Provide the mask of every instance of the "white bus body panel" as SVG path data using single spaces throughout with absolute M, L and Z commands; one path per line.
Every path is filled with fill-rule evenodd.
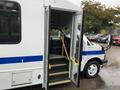
M 101 49 L 103 48 L 98 44 L 92 43 L 84 36 L 83 37 L 83 52 L 81 66 L 81 71 L 83 71 L 86 64 L 86 63 L 94 58 L 101 59 L 99 60 L 104 60 L 105 58 L 105 51 Z M 89 42 L 89 46 L 88 44 Z
M 11 0 L 9 1 L 14 1 L 19 3 L 21 7 L 21 34 L 22 38 L 20 43 L 18 44 L 12 44 L 0 45 L 0 52 L 1 50 L 0 56 L 0 60 L 3 60 L 0 65 L 0 90 L 7 89 L 16 88 L 20 87 L 33 85 L 40 84 L 44 85 L 44 46 L 44 42 L 45 22 L 45 6 L 49 6 L 49 5 L 53 8 L 64 10 L 68 10 L 72 12 L 72 11 L 76 12 L 80 11 L 80 7 L 79 7 L 64 0 L 57 0 L 54 2 L 51 0 L 45 0 L 45 3 L 44 0 Z M 40 79 L 38 78 L 39 76 L 40 74 Z M 7 60 L 7 62 L 3 61 L 6 60 Z M 50 3 L 48 2 L 51 1 Z M 24 76 L 26 77 L 23 77 Z
M 19 3 L 21 7 L 21 32 L 22 39 L 20 43 L 18 44 L 4 45 L 0 45 L 0 49 L 1 53 L 0 54 L 0 58 L 4 60 L 4 58 L 8 62 L 4 64 L 0 64 L 0 90 L 13 88 L 25 86 L 30 85 L 38 84 L 42 84 L 43 83 L 44 69 L 44 64 L 43 60 L 44 52 L 44 11 L 43 2 L 39 0 L 34 0 L 36 1 L 30 0 L 13 0 Z M 25 75 L 26 75 L 30 78 L 25 79 L 26 77 L 27 76 L 23 77 Z M 41 75 L 40 79 L 38 79 L 38 75 Z M 15 60 L 17 61 L 12 61 L 12 59 Z M 26 72 L 30 72 L 31 73 L 26 73 Z M 14 74 L 15 72 L 16 74 L 16 75 Z

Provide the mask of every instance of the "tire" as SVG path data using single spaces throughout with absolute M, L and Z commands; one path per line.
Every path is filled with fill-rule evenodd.
M 87 63 L 84 69 L 83 73 L 86 78 L 96 78 L 94 77 L 98 76 L 98 74 L 100 70 L 100 64 L 96 61 L 91 61 Z

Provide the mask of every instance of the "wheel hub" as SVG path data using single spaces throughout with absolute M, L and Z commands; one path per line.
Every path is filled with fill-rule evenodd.
M 89 66 L 88 70 L 88 74 L 91 76 L 93 76 L 97 73 L 98 69 L 97 65 L 93 64 Z

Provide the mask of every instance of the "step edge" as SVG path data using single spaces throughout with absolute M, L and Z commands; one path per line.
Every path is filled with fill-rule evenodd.
M 62 72 L 50 73 L 49 76 L 54 76 L 66 74 L 69 74 L 69 71 L 62 71 L 64 72 L 60 71 Z
M 50 60 L 57 59 L 67 59 L 66 56 L 57 56 L 53 57 L 49 57 Z
M 55 67 L 66 66 L 68 64 L 63 63 L 65 64 L 51 64 L 53 65 L 50 64 L 51 67 Z
M 69 80 L 63 80 L 55 82 L 53 82 L 49 83 L 49 86 L 51 86 L 63 84 L 71 82 L 71 80 L 67 79 Z

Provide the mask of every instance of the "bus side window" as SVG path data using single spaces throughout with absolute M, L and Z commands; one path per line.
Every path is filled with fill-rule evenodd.
M 18 44 L 21 40 L 21 17 L 20 12 L 21 14 L 20 5 L 18 3 L 10 1 L 0 1 L 0 44 Z

